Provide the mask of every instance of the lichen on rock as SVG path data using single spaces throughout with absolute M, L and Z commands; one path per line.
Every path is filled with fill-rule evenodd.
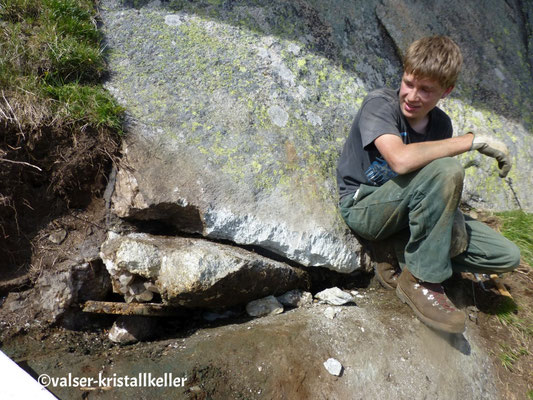
M 378 0 L 355 4 L 345 1 L 327 3 L 309 0 L 290 5 L 279 0 L 262 4 L 252 1 L 143 3 L 134 8 L 129 3 L 104 0 L 102 12 L 112 74 L 107 85 L 127 109 L 131 135 L 125 140 L 125 155 L 118 176 L 115 209 L 128 218 L 143 220 L 168 218 L 170 225 L 214 239 L 261 247 L 305 266 L 321 266 L 348 273 L 361 267 L 361 248 L 338 214 L 335 175 L 336 162 L 355 115 L 366 93 L 376 87 L 397 85 L 401 74 L 399 54 L 415 33 L 450 33 L 465 50 L 465 61 L 473 60 L 472 45 L 464 42 L 464 32 L 435 23 L 435 17 L 415 14 L 438 27 L 438 32 L 421 27 L 398 26 L 402 8 Z M 517 38 L 518 30 L 509 27 L 508 34 L 498 36 L 494 43 L 482 46 L 490 60 L 475 64 L 482 80 L 475 86 L 469 64 L 465 65 L 465 79 L 459 83 L 454 96 L 441 104 L 451 116 L 456 134 L 471 126 L 489 131 L 508 143 L 516 167 L 505 182 L 496 176 L 493 161 L 475 154 L 462 155 L 461 160 L 467 167 L 464 200 L 475 206 L 492 209 L 533 208 L 533 201 L 527 189 L 533 183 L 529 169 L 533 143 L 527 127 L 528 112 L 521 119 L 498 108 L 491 94 L 483 104 L 482 93 L 493 93 L 494 85 L 486 80 L 493 76 L 501 82 L 506 105 L 517 101 L 516 84 L 508 78 L 514 74 L 530 90 L 525 63 L 504 62 L 493 49 Z M 452 5 L 444 17 L 449 19 L 460 11 Z M 491 14 L 494 10 L 479 10 L 475 18 Z M 498 61 L 488 70 L 491 56 Z M 525 99 L 518 109 L 524 111 Z

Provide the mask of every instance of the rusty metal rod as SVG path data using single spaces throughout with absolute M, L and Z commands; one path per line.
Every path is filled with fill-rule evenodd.
M 134 303 L 114 302 L 96 301 L 88 300 L 83 305 L 82 311 L 86 312 L 106 314 L 131 315 L 154 316 L 181 316 L 186 314 L 185 310 L 158 303 Z

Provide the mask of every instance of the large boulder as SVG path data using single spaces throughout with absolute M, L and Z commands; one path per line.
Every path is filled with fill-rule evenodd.
M 165 221 L 184 231 L 200 234 L 208 238 L 261 247 L 305 266 L 321 266 L 343 272 L 351 272 L 363 266 L 360 245 L 344 224 L 337 210 L 335 164 L 353 119 L 365 94 L 375 87 L 398 84 L 402 69 L 398 52 L 416 33 L 449 33 L 464 46 L 466 55 L 465 77 L 482 76 L 486 92 L 497 89 L 490 74 L 502 75 L 509 102 L 526 105 L 531 87 L 525 47 L 515 44 L 530 24 L 525 17 L 517 21 L 519 28 L 509 28 L 493 47 L 468 43 L 469 31 L 434 23 L 438 16 L 418 11 L 408 20 L 399 17 L 423 6 L 415 2 L 400 2 L 397 6 L 375 0 L 365 2 L 304 0 L 295 2 L 213 1 L 137 1 L 103 0 L 101 5 L 111 73 L 107 86 L 128 110 L 128 131 L 113 197 L 113 211 L 122 218 Z M 466 80 L 457 96 L 443 102 L 443 107 L 452 117 L 458 134 L 471 126 L 493 132 L 509 145 L 515 166 L 506 182 L 498 178 L 493 161 L 476 154 L 462 156 L 467 169 L 465 199 L 473 205 L 494 209 L 524 208 L 533 211 L 531 160 L 533 150 L 530 109 L 517 107 L 523 114 L 504 113 L 491 96 L 481 96 Z M 446 2 L 448 20 L 462 12 L 463 4 Z M 472 74 L 472 47 L 487 59 Z M 476 19 L 488 19 L 494 11 L 477 5 Z M 468 26 L 486 38 L 491 27 L 481 28 L 481 24 Z M 495 51 L 508 43 L 521 55 Z M 494 59 L 508 59 L 495 69 L 484 69 Z M 411 21 L 400 30 L 399 24 Z
M 131 234 L 122 236 L 111 233 L 102 246 L 101 256 L 111 276 L 114 291 L 123 295 L 128 302 L 145 302 L 154 300 L 154 295 L 160 295 L 164 304 L 189 307 L 216 307 L 237 305 L 268 295 L 280 295 L 291 289 L 307 287 L 309 281 L 304 271 L 239 248 L 203 240 L 177 237 L 162 237 L 145 234 Z

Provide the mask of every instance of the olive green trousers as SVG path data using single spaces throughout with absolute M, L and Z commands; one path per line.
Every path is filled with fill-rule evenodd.
M 520 251 L 516 245 L 481 222 L 465 217 L 466 230 L 468 234 L 468 246 L 464 252 L 450 259 L 453 219 L 461 198 L 464 176 L 464 170 L 458 161 L 452 158 L 442 158 L 434 161 L 418 171 L 395 177 L 379 187 L 362 184 L 354 197 L 348 196 L 340 201 L 340 211 L 348 226 L 361 238 L 371 241 L 391 241 L 401 267 L 407 267 L 414 276 L 423 281 L 435 283 L 439 283 L 450 277 L 453 272 L 500 273 L 510 271 L 518 266 L 520 261 Z

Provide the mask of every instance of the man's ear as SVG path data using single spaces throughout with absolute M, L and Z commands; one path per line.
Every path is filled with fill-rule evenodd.
M 443 94 L 441 98 L 445 98 L 446 97 L 451 93 L 454 88 L 454 86 L 450 86 L 450 87 L 446 89 L 446 90 Z

